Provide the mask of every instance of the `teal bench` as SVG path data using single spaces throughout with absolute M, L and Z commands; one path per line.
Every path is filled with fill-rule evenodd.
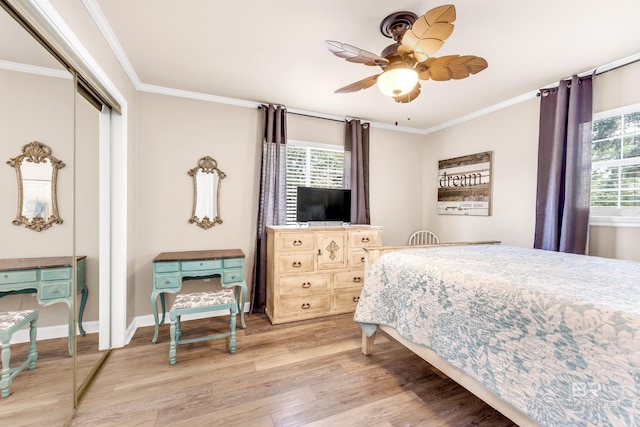
M 34 369 L 38 354 L 36 350 L 36 339 L 38 312 L 34 310 L 23 310 L 21 311 L 0 312 L 0 335 L 2 368 L 0 379 L 0 392 L 1 398 L 5 398 L 9 396 L 9 388 L 14 378 L 29 365 L 29 369 Z M 10 357 L 11 353 L 10 346 L 10 342 L 13 334 L 18 330 L 25 326 L 30 323 L 30 346 L 27 360 L 18 367 L 14 368 L 10 368 Z
M 177 295 L 169 314 L 170 320 L 170 348 L 169 352 L 170 360 L 170 365 L 176 364 L 176 357 L 177 345 L 229 337 L 229 343 L 230 353 L 235 353 L 236 341 L 236 316 L 238 309 L 234 291 L 230 289 L 190 293 Z M 219 310 L 229 310 L 230 316 L 230 328 L 229 332 L 182 340 L 181 334 L 181 315 L 215 311 Z

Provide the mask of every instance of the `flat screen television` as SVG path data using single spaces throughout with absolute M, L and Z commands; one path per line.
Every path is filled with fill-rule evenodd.
M 337 222 L 350 223 L 351 219 L 351 190 L 347 189 L 313 188 L 315 187 L 297 187 L 297 203 L 296 218 L 297 222 Z

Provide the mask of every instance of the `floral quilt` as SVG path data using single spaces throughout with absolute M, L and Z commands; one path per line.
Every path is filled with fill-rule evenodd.
M 478 381 L 500 398 L 543 426 L 640 426 L 640 263 L 500 245 L 470 245 L 409 249 L 385 254 L 371 265 L 355 314 L 355 319 L 369 337 L 380 324 L 392 327 L 405 339 L 433 350 L 450 363 Z

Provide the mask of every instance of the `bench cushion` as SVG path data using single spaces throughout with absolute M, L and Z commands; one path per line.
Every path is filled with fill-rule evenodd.
M 199 292 L 183 294 L 178 294 L 171 309 L 176 310 L 191 308 L 204 307 L 227 304 L 234 304 L 236 300 L 233 290 L 229 289 L 222 289 L 224 290 Z
M 18 311 L 0 312 L 0 331 L 7 331 L 24 321 L 27 317 L 34 313 L 34 310 L 21 310 L 23 311 Z

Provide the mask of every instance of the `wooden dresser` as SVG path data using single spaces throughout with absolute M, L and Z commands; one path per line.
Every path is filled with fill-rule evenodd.
M 340 227 L 311 227 L 277 226 L 267 227 L 267 298 L 266 313 L 273 324 L 313 318 L 354 311 L 357 304 L 364 281 L 364 247 L 382 245 L 382 227 L 358 225 Z

